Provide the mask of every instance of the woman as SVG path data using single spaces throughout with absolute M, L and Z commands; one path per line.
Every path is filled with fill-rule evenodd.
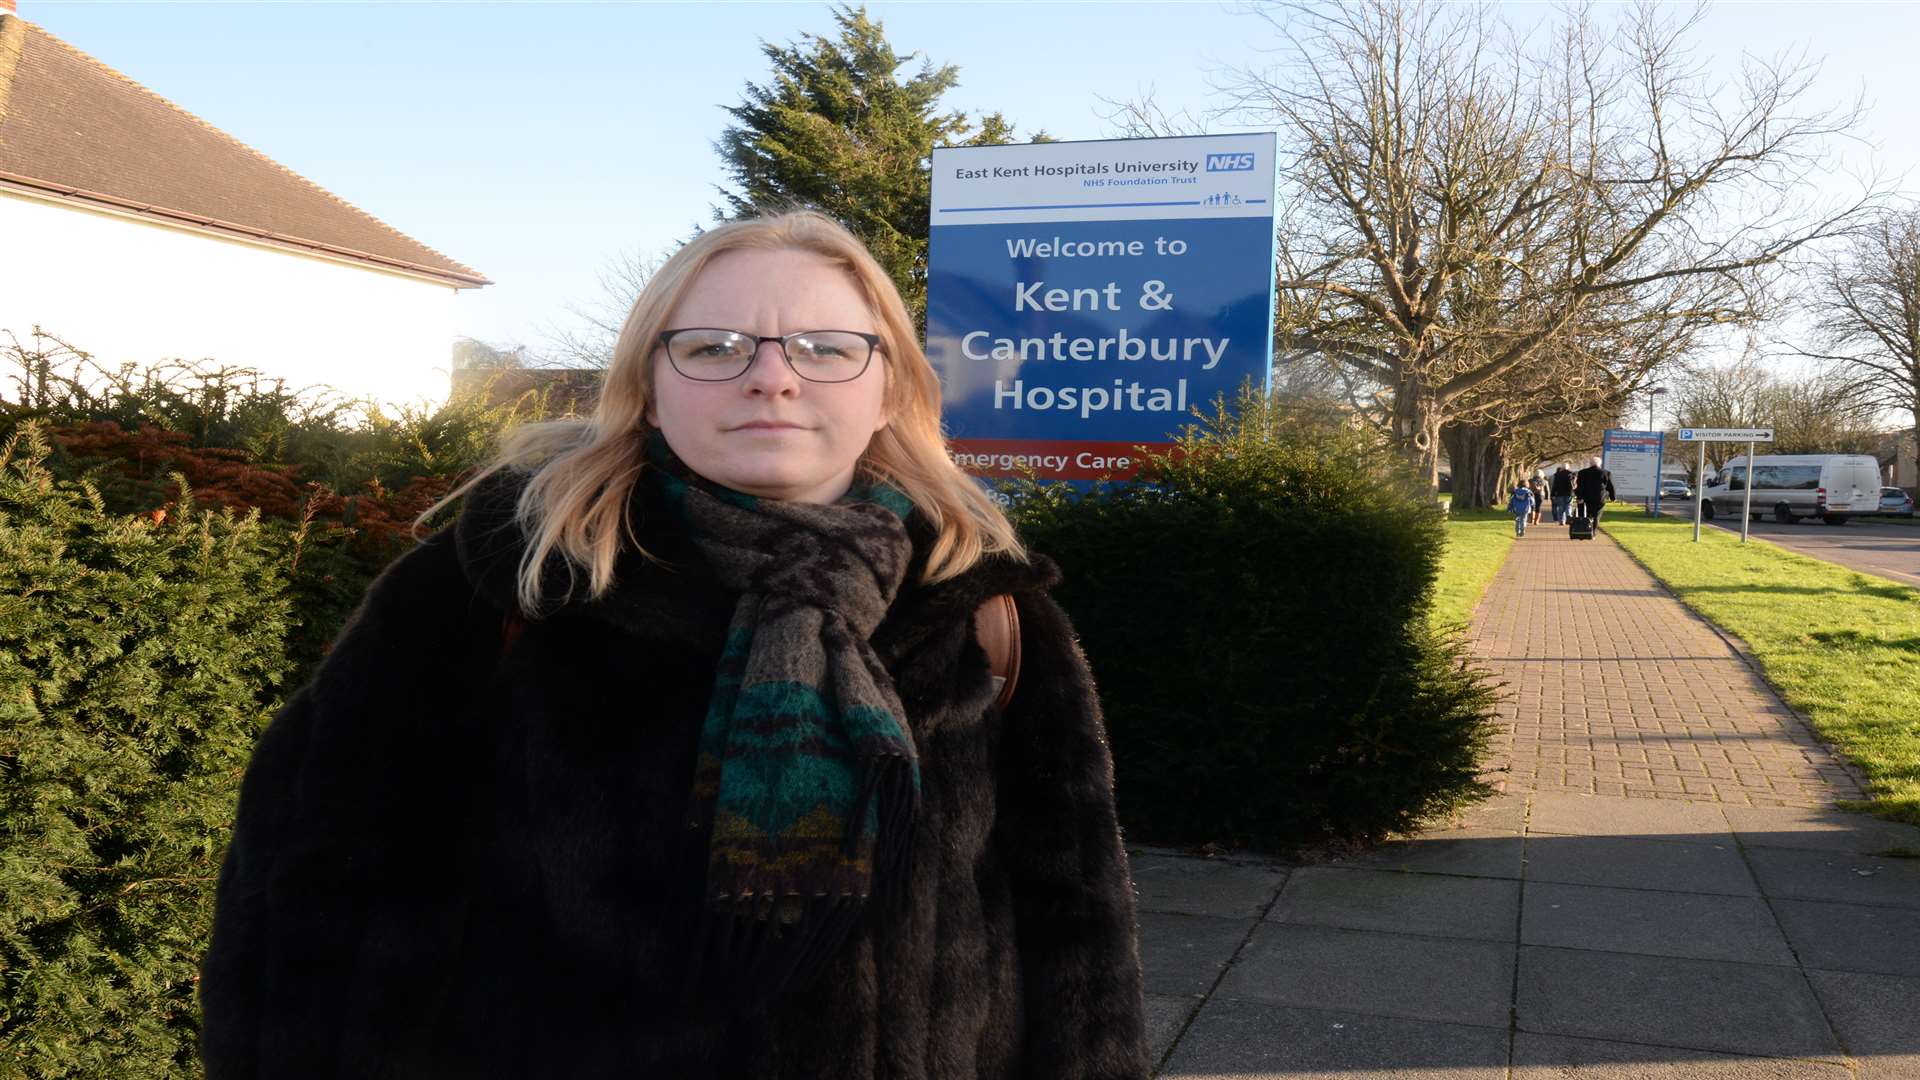
M 209 1080 L 243 1077 L 1146 1077 L 1132 897 L 1094 689 L 1065 617 L 1046 594 L 1054 568 L 1023 553 L 1006 519 L 943 451 L 937 383 L 891 281 L 851 235 L 818 214 L 802 213 L 718 227 L 683 247 L 652 279 L 627 318 L 593 416 L 514 430 L 497 461 L 467 486 L 460 518 L 383 572 L 315 675 L 265 731 L 246 774 L 201 985 Z M 975 608 L 1004 593 L 1017 604 L 1022 664 L 1016 691 L 1002 714 L 973 624 Z

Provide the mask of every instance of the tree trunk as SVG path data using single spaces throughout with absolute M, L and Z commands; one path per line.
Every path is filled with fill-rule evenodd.
M 1438 493 L 1438 464 L 1441 441 L 1442 418 L 1438 400 L 1433 395 L 1430 388 L 1415 379 L 1405 379 L 1397 387 L 1394 397 L 1393 428 L 1395 441 L 1431 492 Z
M 1456 509 L 1477 509 L 1502 506 L 1511 471 L 1506 455 L 1505 442 L 1490 424 L 1452 423 L 1441 430 L 1452 472 L 1452 506 Z

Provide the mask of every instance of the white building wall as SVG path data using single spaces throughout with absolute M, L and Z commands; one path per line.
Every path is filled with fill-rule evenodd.
M 0 331 L 11 330 L 25 346 L 36 323 L 112 369 L 128 361 L 142 367 L 172 359 L 250 367 L 285 381 L 289 390 L 323 383 L 350 397 L 371 397 L 387 405 L 439 406 L 449 395 L 456 290 L 450 285 L 352 263 L 165 226 L 151 221 L 58 204 L 0 189 Z

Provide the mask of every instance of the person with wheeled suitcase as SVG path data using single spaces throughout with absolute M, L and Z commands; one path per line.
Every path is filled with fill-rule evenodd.
M 1574 487 L 1579 503 L 1579 514 L 1587 519 L 1596 529 L 1606 502 L 1617 497 L 1610 472 L 1602 467 L 1602 459 L 1596 456 L 1590 459 L 1590 464 L 1576 474 Z

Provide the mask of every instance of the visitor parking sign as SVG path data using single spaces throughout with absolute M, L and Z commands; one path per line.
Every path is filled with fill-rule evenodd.
M 1165 446 L 1191 418 L 1190 409 L 1235 392 L 1247 379 L 1264 388 L 1270 379 L 1275 135 L 1263 134 L 935 149 L 933 163 L 928 292 L 928 356 L 942 377 L 946 420 L 956 461 L 978 476 L 1011 476 L 1029 467 L 1042 479 L 1086 479 L 1134 471 L 1135 445 Z

